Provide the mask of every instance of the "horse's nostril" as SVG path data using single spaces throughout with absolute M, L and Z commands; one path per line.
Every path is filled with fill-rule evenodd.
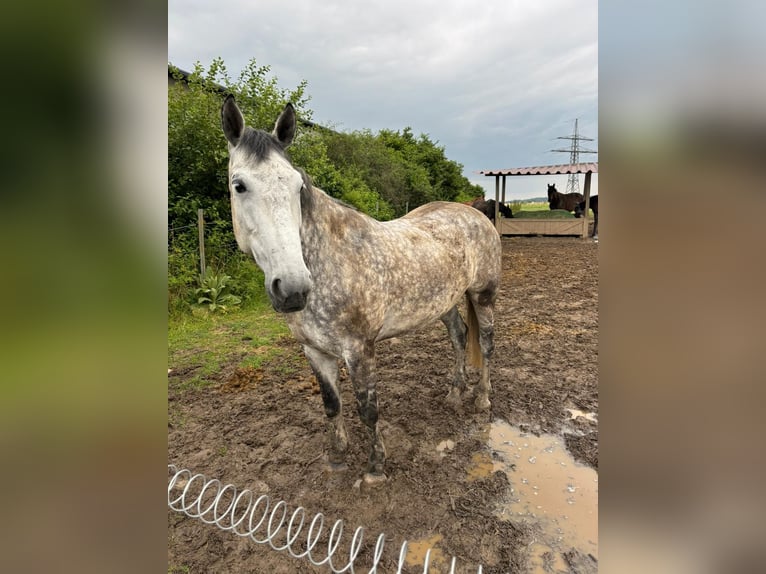
M 286 312 L 290 312 L 303 309 L 305 307 L 310 287 L 298 286 L 294 286 L 289 281 L 284 284 L 280 278 L 274 278 L 269 285 L 269 294 L 273 302 L 279 310 Z

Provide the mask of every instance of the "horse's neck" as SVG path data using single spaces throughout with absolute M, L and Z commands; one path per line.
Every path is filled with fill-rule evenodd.
M 304 258 L 308 264 L 322 256 L 323 252 L 330 250 L 331 244 L 340 240 L 341 230 L 346 229 L 355 224 L 360 225 L 366 225 L 366 216 L 332 198 L 320 189 L 312 186 L 308 186 L 303 192 L 301 235 L 303 246 Z

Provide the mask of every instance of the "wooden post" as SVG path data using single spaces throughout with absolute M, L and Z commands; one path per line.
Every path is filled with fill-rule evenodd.
M 200 263 L 201 276 L 204 278 L 206 273 L 205 250 L 204 249 L 204 228 L 203 209 L 198 209 L 198 239 L 199 243 Z
M 502 184 L 502 203 L 505 204 L 506 200 L 506 177 L 507 176 L 503 175 Z
M 495 179 L 495 229 L 497 229 L 497 232 L 500 233 L 500 205 L 496 202 L 500 201 L 500 176 L 496 174 Z M 505 183 L 505 176 L 503 176 L 503 183 Z
M 582 216 L 583 221 L 582 224 L 582 231 L 581 238 L 588 238 L 589 217 L 590 205 L 590 190 L 591 178 L 592 174 L 589 170 L 585 175 L 584 190 L 584 194 L 585 208 L 584 212 Z

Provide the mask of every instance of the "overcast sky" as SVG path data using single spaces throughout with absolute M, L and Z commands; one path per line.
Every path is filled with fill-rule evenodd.
M 579 134 L 596 139 L 582 144 L 583 148 L 598 150 L 598 6 L 595 0 L 491 0 L 479 3 L 457 0 L 390 0 L 374 2 L 343 0 L 184 0 L 168 0 L 168 62 L 189 71 L 198 60 L 206 68 L 214 57 L 222 57 L 233 79 L 252 57 L 260 65 L 269 65 L 281 88 L 292 89 L 305 79 L 314 121 L 344 131 L 412 128 L 415 134 L 424 133 L 445 148 L 447 157 L 464 165 L 464 175 L 487 190 L 487 196 L 494 196 L 494 178 L 477 175 L 478 170 L 568 163 L 570 155 L 549 150 L 570 147 L 570 141 L 555 138 L 572 134 L 575 118 L 579 118 Z M 545 196 L 546 184 L 556 182 L 559 190 L 565 191 L 567 176 L 508 177 L 507 199 Z M 585 154 L 580 161 L 597 161 L 597 155 Z M 598 177 L 593 177 L 593 192 L 597 191 Z

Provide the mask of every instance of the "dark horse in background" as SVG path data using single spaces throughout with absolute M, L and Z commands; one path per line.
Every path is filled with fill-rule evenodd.
M 594 216 L 594 227 L 591 236 L 597 239 L 598 235 L 597 227 L 598 229 L 598 195 L 589 198 L 590 208 L 593 212 Z M 586 207 L 584 199 L 582 202 L 578 203 L 574 211 L 574 215 L 578 218 L 582 216 L 586 211 Z
M 548 190 L 547 190 L 549 206 L 550 210 L 560 209 L 572 212 L 576 209 L 577 205 L 584 200 L 584 196 L 579 193 L 569 193 L 565 194 L 559 193 L 556 189 L 555 184 L 548 184 Z
M 494 224 L 495 220 L 495 205 L 498 203 L 499 207 L 499 211 L 501 215 L 507 218 L 513 218 L 512 210 L 506 205 L 502 203 L 499 203 L 492 199 L 478 198 L 469 203 L 471 206 L 485 214 Z

